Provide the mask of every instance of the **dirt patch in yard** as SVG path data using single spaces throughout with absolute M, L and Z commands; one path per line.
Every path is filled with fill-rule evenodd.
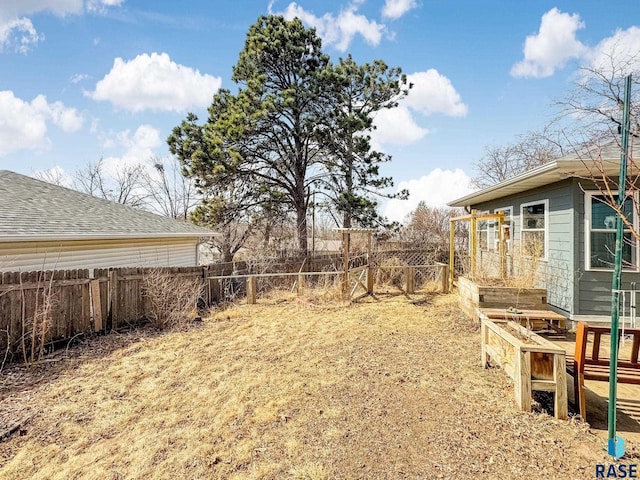
M 604 441 L 591 433 L 587 425 L 576 420 L 559 421 L 545 414 L 517 412 L 507 375 L 498 369 L 480 368 L 480 335 L 458 310 L 456 296 L 382 296 L 351 305 L 281 295 L 216 313 L 199 326 L 180 332 L 157 333 L 145 330 L 93 339 L 69 351 L 61 361 L 30 368 L 11 366 L 0 377 L 0 425 L 22 420 L 19 430 L 0 444 L 0 477 L 20 479 L 253 478 L 282 479 L 517 478 L 593 478 L 596 463 L 607 460 Z M 639 458 L 637 445 L 627 446 L 632 458 Z

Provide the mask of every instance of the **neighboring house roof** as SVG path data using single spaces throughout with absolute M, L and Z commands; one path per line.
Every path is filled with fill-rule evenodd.
M 619 172 L 621 149 L 618 142 L 614 140 L 599 146 L 595 145 L 579 150 L 512 178 L 452 201 L 448 205 L 452 207 L 463 207 L 477 204 L 501 198 L 560 181 L 567 178 L 574 177 L 589 178 L 591 174 L 590 170 L 596 160 L 601 160 L 606 175 L 617 176 Z M 640 141 L 633 145 L 632 158 L 640 158 Z
M 102 199 L 6 170 L 0 170 L 0 242 L 15 241 L 99 239 L 151 238 L 174 237 L 208 237 L 214 235 L 213 231 L 184 222 Z

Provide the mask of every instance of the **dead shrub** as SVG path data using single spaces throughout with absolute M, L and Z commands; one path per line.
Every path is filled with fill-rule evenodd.
M 22 283 L 22 276 L 20 276 L 20 284 L 22 311 L 21 316 L 22 330 L 22 334 L 20 338 L 20 346 L 22 351 L 25 364 L 30 365 L 42 359 L 45 353 L 45 346 L 48 339 L 53 323 L 53 312 L 54 308 L 57 304 L 57 298 L 52 290 L 53 276 L 51 273 L 48 281 L 43 281 L 44 272 L 38 277 L 38 288 L 35 289 L 35 304 L 31 315 L 27 314 L 27 304 L 25 292 Z M 39 288 L 42 283 L 43 287 Z
M 199 279 L 175 276 L 161 269 L 153 269 L 143 275 L 143 295 L 148 299 L 149 311 L 149 318 L 155 328 L 162 329 L 184 327 L 193 321 L 198 315 L 198 302 L 203 293 L 203 285 Z

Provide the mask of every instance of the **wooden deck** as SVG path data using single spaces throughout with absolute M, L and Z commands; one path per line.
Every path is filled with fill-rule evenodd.
M 618 384 L 617 415 L 617 430 L 624 439 L 640 445 L 640 385 Z M 609 383 L 605 382 L 585 380 L 586 391 L 587 419 L 593 430 L 605 438 L 609 437 L 607 421 L 609 388 Z M 546 336 L 549 340 L 562 346 L 567 352 L 567 357 L 573 357 L 575 346 L 575 334 L 568 333 L 562 337 L 552 335 Z M 570 405 L 569 412 L 575 412 L 574 402 L 573 381 L 572 376 L 567 376 L 567 388 Z M 625 345 L 621 345 L 620 352 L 620 357 L 624 357 L 625 351 L 629 346 L 629 342 Z M 601 352 L 608 354 L 608 346 L 602 345 Z

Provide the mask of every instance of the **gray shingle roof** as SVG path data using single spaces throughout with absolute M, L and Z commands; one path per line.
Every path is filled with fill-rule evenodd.
M 214 235 L 213 231 L 187 223 L 105 200 L 9 171 L 0 170 L 0 241 L 60 239 L 176 237 L 202 237 Z

